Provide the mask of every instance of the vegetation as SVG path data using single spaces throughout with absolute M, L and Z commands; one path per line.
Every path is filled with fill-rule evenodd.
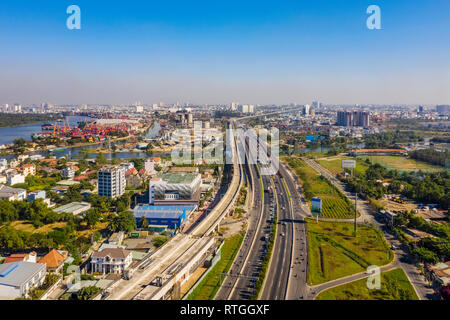
M 168 241 L 168 238 L 163 236 L 156 236 L 158 237 L 154 237 L 152 240 L 153 245 L 157 248 L 161 247 L 162 245 Z
M 319 164 L 329 170 L 332 174 L 336 175 L 341 174 L 345 171 L 342 167 L 342 160 L 350 160 L 354 158 L 348 157 L 337 157 L 339 158 L 324 159 L 316 160 Z M 359 176 L 365 173 L 365 172 L 369 166 L 370 165 L 365 162 L 360 160 L 357 160 L 356 164 L 356 168 L 354 170 L 354 174 L 355 176 Z M 349 171 L 349 169 L 346 170 Z
M 331 288 L 319 294 L 316 300 L 419 300 L 411 284 L 402 269 L 398 268 L 393 270 L 381 273 L 381 289 L 372 289 L 372 290 L 367 287 L 367 279 L 363 279 L 348 283 L 337 287 Z
M 187 298 L 187 300 L 213 300 L 217 292 L 221 285 L 221 274 L 227 272 L 231 266 L 237 253 L 238 253 L 239 249 L 244 237 L 244 233 L 240 233 L 231 237 L 225 241 L 221 250 L 221 258 L 217 263 L 208 273 L 201 282 L 193 291 Z
M 439 152 L 433 149 L 427 149 L 423 150 L 418 150 L 414 151 L 410 154 L 411 158 L 426 162 L 444 167 L 448 167 L 450 163 L 450 153 L 449 151 L 443 152 Z
M 419 135 L 414 131 L 405 131 L 395 130 L 397 131 L 386 132 L 366 135 L 364 139 L 366 148 L 370 149 L 389 148 L 400 148 L 399 145 L 403 143 L 412 142 L 423 142 L 423 137 Z
M 81 288 L 81 289 L 76 296 L 76 300 L 89 300 L 100 292 L 100 288 L 99 288 L 95 286 L 87 286 L 89 287 L 85 287 Z
M 436 238 L 427 237 L 422 239 L 416 244 L 417 248 L 412 249 L 411 253 L 416 260 L 421 262 L 434 264 L 440 260 L 442 261 L 446 261 L 450 260 L 450 226 L 448 224 L 436 224 L 427 222 L 423 218 L 416 216 L 413 213 L 404 212 L 400 213 L 394 218 L 393 225 L 400 239 L 406 244 L 409 244 L 401 229 L 406 227 L 416 229 L 434 235 Z
M 29 124 L 53 121 L 57 120 L 61 116 L 58 114 L 44 114 L 32 113 L 20 114 L 4 113 L 0 113 L 0 127 L 9 127 L 20 126 Z
M 52 273 L 48 273 L 45 278 L 44 283 L 40 286 L 31 290 L 29 294 L 32 299 L 35 300 L 39 300 L 45 292 L 57 282 L 60 276 L 57 274 Z
M 362 225 L 358 225 L 356 237 L 353 232 L 353 224 L 349 223 L 335 222 L 325 222 L 321 221 L 317 223 L 312 219 L 306 219 L 307 223 L 308 241 L 308 283 L 313 285 L 326 282 L 366 270 L 369 265 L 375 265 L 382 266 L 392 261 L 393 255 L 386 242 L 381 231 L 370 226 Z
M 369 197 L 380 199 L 385 193 L 401 194 L 408 198 L 419 202 L 439 204 L 444 209 L 448 208 L 450 201 L 450 172 L 442 171 L 432 173 L 416 172 L 400 172 L 396 170 L 389 170 L 379 164 L 371 164 L 363 176 L 352 179 L 343 179 L 351 191 L 356 191 Z M 389 180 L 389 186 L 383 186 L 382 181 Z
M 357 159 L 364 160 L 369 164 L 372 163 L 374 164 L 377 163 L 389 169 L 393 169 L 401 171 L 420 171 L 418 170 L 429 172 L 440 171 L 444 168 L 434 165 L 430 164 L 426 162 L 421 161 L 421 159 L 416 160 L 400 156 L 362 156 Z
M 312 168 L 301 159 L 293 158 L 288 158 L 287 162 L 291 168 L 293 168 L 301 181 L 306 201 L 310 201 L 312 197 L 321 197 L 323 202 L 322 206 L 323 209 L 322 214 L 323 217 L 334 218 L 352 218 L 354 215 L 354 207 L 347 198 L 338 190 L 324 177 L 320 175 Z

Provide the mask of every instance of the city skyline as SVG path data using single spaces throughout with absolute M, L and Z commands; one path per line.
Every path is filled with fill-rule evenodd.
M 45 102 L 56 104 L 127 104 L 137 100 L 145 104 L 182 101 L 194 104 L 228 104 L 232 101 L 253 104 L 274 104 L 305 103 L 315 100 L 328 104 L 450 104 L 450 62 L 446 56 L 450 48 L 449 22 L 445 14 L 450 5 L 441 1 L 395 1 L 375 1 L 381 8 L 382 30 L 369 30 L 366 26 L 368 1 L 341 1 L 332 5 L 326 2 L 286 1 L 275 5 L 269 1 L 217 4 L 200 1 L 193 4 L 178 2 L 172 4 L 127 2 L 121 5 L 99 1 L 94 4 L 87 1 L 76 1 L 81 9 L 82 30 L 68 30 L 66 26 L 68 2 L 49 1 L 45 4 L 0 3 L 0 40 L 2 47 L 0 54 L 0 103 L 38 104 Z

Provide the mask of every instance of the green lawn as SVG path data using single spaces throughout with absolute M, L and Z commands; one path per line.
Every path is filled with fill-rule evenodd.
M 337 191 L 335 187 L 331 185 L 328 181 L 302 160 L 297 158 L 287 158 L 287 162 L 291 168 L 292 167 L 301 181 L 306 200 L 309 202 L 312 197 L 321 197 L 323 201 L 322 208 L 323 209 L 322 216 L 328 218 L 340 218 L 342 219 L 354 217 L 354 208 L 348 199 Z
M 376 265 L 381 266 L 390 262 L 393 258 L 392 252 L 380 231 L 371 227 L 363 225 L 358 225 L 357 236 L 353 236 L 354 227 L 352 223 L 332 222 L 316 221 L 308 218 L 307 220 L 308 244 L 308 262 L 309 266 L 308 275 L 308 283 L 314 285 L 326 282 L 361 272 L 366 270 L 369 265 Z
M 395 169 L 401 171 L 417 171 L 419 170 L 431 172 L 444 170 L 444 168 L 426 163 L 424 162 L 399 156 L 363 156 L 357 157 L 363 161 L 369 159 L 373 163 L 377 163 L 389 169 Z
M 209 273 L 205 277 L 201 282 L 193 291 L 187 298 L 186 300 L 213 300 L 217 292 L 221 285 L 220 278 L 220 274 L 228 272 L 240 247 L 242 241 L 244 237 L 244 233 L 242 233 L 233 236 L 226 240 L 221 250 L 221 258 Z
M 336 175 L 343 172 L 345 170 L 341 168 L 342 162 L 342 160 L 354 160 L 354 158 L 345 156 L 335 156 L 337 157 L 332 157 L 328 159 L 315 160 L 318 162 L 318 163 L 327 169 L 333 174 Z M 368 169 L 369 165 L 363 161 L 359 159 L 358 159 L 356 164 L 356 168 L 354 171 L 355 176 L 358 176 L 365 173 L 366 170 Z
M 319 294 L 316 300 L 419 300 L 411 284 L 402 269 L 398 268 L 393 270 L 381 273 L 381 289 L 369 289 L 367 286 L 367 278 L 359 280 L 326 290 Z

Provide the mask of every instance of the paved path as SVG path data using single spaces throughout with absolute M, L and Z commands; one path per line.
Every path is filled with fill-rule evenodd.
M 389 231 L 383 223 L 378 222 L 375 218 L 376 213 L 370 206 L 368 202 L 358 198 L 358 210 L 361 215 L 357 221 L 360 222 L 372 224 L 383 231 L 386 239 L 391 246 L 394 245 L 396 248 L 394 252 L 397 258 L 396 263 L 399 267 L 403 269 L 413 286 L 416 292 L 421 300 L 429 300 L 435 298 L 434 290 L 429 286 L 425 278 L 414 264 L 410 260 L 408 253 L 403 250 L 401 244 Z M 350 194 L 345 190 L 345 185 L 335 177 L 327 170 L 313 160 L 305 158 L 301 158 L 309 165 L 324 176 L 340 190 L 347 196 Z M 346 221 L 341 219 L 336 220 L 337 221 Z

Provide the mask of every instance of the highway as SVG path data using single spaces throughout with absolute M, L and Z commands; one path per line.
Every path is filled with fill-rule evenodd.
M 175 264 L 181 265 L 190 259 L 186 258 L 186 252 L 191 252 L 191 256 L 195 254 L 191 248 L 197 247 L 199 242 L 203 242 L 202 238 L 207 236 L 217 228 L 223 218 L 233 205 L 239 195 L 239 191 L 243 183 L 243 174 L 242 167 L 238 161 L 238 154 L 239 150 L 236 147 L 236 141 L 234 137 L 229 137 L 231 146 L 233 163 L 232 166 L 233 177 L 228 189 L 222 198 L 206 217 L 200 222 L 195 227 L 189 235 L 180 233 L 175 236 L 152 255 L 144 260 L 132 270 L 133 276 L 131 280 L 120 279 L 107 290 L 109 294 L 107 300 L 129 300 L 135 298 L 142 298 L 142 292 L 149 291 L 148 286 L 151 286 L 153 281 Z M 230 121 L 229 126 L 230 130 L 235 126 L 234 121 Z M 152 259 L 152 262 L 147 265 L 148 259 Z M 140 268 L 141 265 L 146 265 L 145 268 Z
M 429 287 L 423 275 L 421 275 L 419 270 L 411 261 L 407 252 L 403 251 L 401 244 L 391 233 L 384 223 L 380 222 L 375 218 L 376 214 L 365 200 L 358 198 L 358 211 L 361 215 L 357 220 L 366 223 L 370 223 L 382 230 L 386 239 L 391 246 L 394 245 L 395 263 L 397 266 L 403 269 L 413 286 L 417 294 L 421 300 L 429 300 L 434 298 L 434 294 L 432 288 Z M 313 160 L 305 158 L 301 158 L 317 171 L 327 178 L 327 179 L 344 193 L 350 200 L 354 200 L 354 196 L 346 190 L 346 186 L 341 182 L 327 170 L 319 164 Z
M 217 300 L 239 300 L 250 299 L 253 294 L 255 282 L 260 272 L 261 266 L 267 251 L 267 243 L 266 239 L 270 234 L 272 223 L 270 220 L 270 206 L 271 196 L 268 192 L 270 184 L 270 178 L 266 176 L 261 176 L 259 167 L 255 164 L 248 163 L 256 163 L 255 155 L 256 155 L 257 142 L 255 136 L 240 136 L 239 142 L 245 147 L 246 165 L 249 174 L 248 179 L 250 182 L 253 207 L 249 210 L 248 229 L 242 245 L 224 281 L 215 298 Z

